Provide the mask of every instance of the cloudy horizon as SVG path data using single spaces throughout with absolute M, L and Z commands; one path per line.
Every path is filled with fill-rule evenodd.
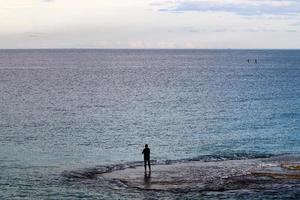
M 106 1 L 100 0 L 75 1 L 67 0 L 26 0 L 21 2 L 16 0 L 0 0 L 1 5 L 0 18 L 1 27 L 0 32 L 0 49 L 37 48 L 104 48 L 112 49 L 127 48 L 131 49 L 149 48 L 160 49 L 158 48 L 211 49 L 300 49 L 300 1 L 296 0 L 125 0 L 121 1 L 115 0 Z

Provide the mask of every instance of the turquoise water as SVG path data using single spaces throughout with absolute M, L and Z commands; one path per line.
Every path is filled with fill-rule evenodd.
M 282 154 L 300 153 L 300 51 L 293 50 L 67 50 L 0 50 L 0 92 L 1 96 L 0 141 L 0 198 L 17 199 L 52 199 L 101 198 L 105 199 L 162 197 L 169 198 L 191 198 L 181 194 L 135 191 L 131 189 L 125 190 L 112 190 L 108 183 L 100 183 L 90 180 L 68 181 L 62 176 L 62 172 L 95 167 L 99 165 L 109 166 L 140 162 L 143 158 L 141 152 L 145 143 L 149 143 L 152 158 L 158 162 L 170 160 L 213 158 L 248 158 Z M 206 194 L 205 198 L 212 197 L 228 197 L 243 198 L 247 194 L 231 193 Z M 192 194 L 192 197 L 198 198 L 203 194 Z M 259 192 L 251 195 L 262 196 Z

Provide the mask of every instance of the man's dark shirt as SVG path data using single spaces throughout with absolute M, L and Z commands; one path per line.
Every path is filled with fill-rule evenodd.
M 144 160 L 150 160 L 150 148 L 144 148 L 143 152 L 142 152 L 144 155 Z

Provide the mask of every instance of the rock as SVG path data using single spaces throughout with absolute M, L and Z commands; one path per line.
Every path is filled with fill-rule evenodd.
M 182 163 L 176 163 L 168 165 L 156 165 L 152 166 L 152 172 L 145 173 L 142 166 L 115 171 L 99 175 L 100 176 L 107 180 L 115 183 L 120 182 L 128 187 L 146 190 L 181 191 L 218 191 L 238 189 L 272 188 L 279 185 L 283 186 L 300 185 L 300 171 L 296 170 L 300 166 L 294 164 L 300 162 L 300 156 L 289 156 L 289 159 L 283 156 L 263 159 L 236 160 L 218 161 L 213 162 L 193 161 Z

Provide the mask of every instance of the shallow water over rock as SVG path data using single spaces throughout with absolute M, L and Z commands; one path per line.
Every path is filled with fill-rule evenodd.
M 300 156 L 293 155 L 295 156 L 282 156 L 260 159 L 237 160 L 217 161 L 213 162 L 193 161 L 182 163 L 176 163 L 168 165 L 154 165 L 151 172 L 145 172 L 142 166 L 113 171 L 99 175 L 101 177 L 119 187 L 130 187 L 145 190 L 170 191 L 174 192 L 201 191 L 215 191 L 236 190 L 259 189 L 268 189 L 280 187 L 295 187 L 300 185 L 300 170 L 293 170 L 282 168 L 283 164 L 298 162 L 300 161 Z

